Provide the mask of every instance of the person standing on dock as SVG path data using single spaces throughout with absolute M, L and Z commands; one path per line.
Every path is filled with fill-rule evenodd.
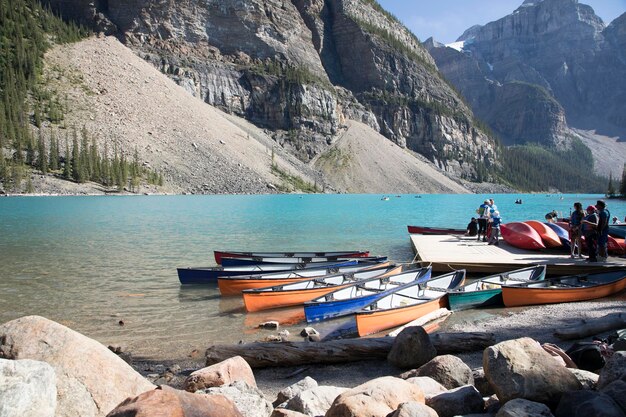
M 480 241 L 482 233 L 483 237 L 483 241 L 485 242 L 487 241 L 486 234 L 487 226 L 487 222 L 489 215 L 489 200 L 485 200 L 483 204 L 480 205 L 476 212 L 479 216 L 478 220 L 478 224 L 479 228 L 477 236 L 477 241 Z
M 581 249 L 581 223 L 584 217 L 585 217 L 585 213 L 582 208 L 582 204 L 579 202 L 574 202 L 574 211 L 571 213 L 569 222 L 570 226 L 571 258 L 576 258 L 574 257 L 582 258 Z
M 588 262 L 598 262 L 597 256 L 598 234 L 597 235 L 598 218 L 596 211 L 596 207 L 592 205 L 589 205 L 586 210 L 587 214 L 581 223 L 582 227 L 582 232 L 586 242 L 588 253 Z
M 598 238 L 598 261 L 606 261 L 608 256 L 608 241 L 609 225 L 610 213 L 606 207 L 606 203 L 602 200 L 598 200 L 596 206 L 598 210 L 598 224 L 597 228 Z
M 495 210 L 491 215 L 490 219 L 491 231 L 488 244 L 498 246 L 499 244 L 499 240 L 501 220 L 500 214 L 498 210 Z

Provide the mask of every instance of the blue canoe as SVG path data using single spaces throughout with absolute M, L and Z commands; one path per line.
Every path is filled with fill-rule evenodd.
M 556 233 L 565 249 L 570 250 L 571 246 L 570 247 L 571 244 L 568 231 L 562 227 L 556 224 L 548 222 L 544 222 L 545 226 L 546 225 Z
M 273 257 L 263 258 L 259 257 L 253 258 L 239 258 L 221 257 L 221 266 L 225 267 L 232 266 L 254 265 L 275 264 L 309 263 L 330 262 L 335 262 L 335 263 L 354 260 L 361 262 L 383 262 L 387 261 L 387 257 L 335 257 L 321 257 Z
M 361 309 L 399 287 L 412 282 L 425 282 L 431 278 L 432 267 L 427 267 L 408 270 L 392 276 L 381 278 L 375 278 L 356 283 L 350 286 L 337 290 L 313 300 L 304 303 L 304 311 L 307 322 L 314 322 L 347 315 Z
M 609 235 L 614 237 L 621 238 L 626 238 L 626 225 L 616 225 L 614 224 L 609 226 Z
M 217 285 L 217 277 L 239 276 L 275 272 L 298 270 L 310 268 L 330 268 L 355 265 L 376 265 L 376 262 L 359 263 L 358 259 L 353 260 L 338 262 L 323 262 L 291 264 L 273 264 L 249 265 L 225 267 L 199 267 L 177 268 L 178 277 L 181 284 L 206 284 Z

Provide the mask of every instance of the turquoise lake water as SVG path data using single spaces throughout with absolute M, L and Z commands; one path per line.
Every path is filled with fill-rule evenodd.
M 271 333 L 253 329 L 261 321 L 290 315 L 290 311 L 245 314 L 240 298 L 221 299 L 216 288 L 180 287 L 176 272 L 177 267 L 214 265 L 212 250 L 259 250 L 270 251 L 366 249 L 399 262 L 410 262 L 413 258 L 406 228 L 408 224 L 464 228 L 477 207 L 488 195 L 389 195 L 389 200 L 381 200 L 382 195 L 263 195 L 259 196 L 168 196 L 22 197 L 0 198 L 0 323 L 26 315 L 37 314 L 62 323 L 105 344 L 120 344 L 139 356 L 183 357 L 194 349 L 203 350 L 211 344 L 258 339 Z M 593 204 L 601 196 L 589 195 L 506 194 L 493 196 L 505 222 L 532 219 L 543 220 L 545 213 L 554 210 L 567 216 L 573 203 Z M 623 220 L 626 213 L 626 201 L 608 200 L 608 209 Z M 298 331 L 304 326 L 296 323 L 288 329 Z M 524 200 L 522 205 L 513 204 L 518 197 Z

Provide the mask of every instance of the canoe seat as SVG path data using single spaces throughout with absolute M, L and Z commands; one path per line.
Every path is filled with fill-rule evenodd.
M 495 289 L 501 288 L 501 286 L 500 285 L 491 283 L 483 282 L 480 286 L 480 290 L 484 290 Z
M 425 290 L 438 291 L 443 292 L 447 292 L 447 289 L 438 287 L 431 287 L 427 285 L 427 286 L 424 287 Z
M 369 288 L 362 284 L 360 284 L 355 286 L 355 288 L 359 290 L 365 290 L 373 292 L 380 292 L 384 291 L 384 289 L 378 288 Z

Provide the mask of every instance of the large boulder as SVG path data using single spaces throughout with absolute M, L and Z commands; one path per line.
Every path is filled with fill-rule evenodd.
M 626 380 L 626 351 L 619 351 L 614 353 L 603 368 L 601 369 L 597 385 L 597 389 L 601 390 L 604 387 L 608 385 L 612 382 L 619 379 Z
M 522 399 L 515 399 L 508 402 L 502 406 L 496 415 L 496 417 L 554 417 L 549 408 L 544 404 Z
M 12 360 L 0 359 L 0 417 L 54 417 L 57 404 L 56 374 L 53 368 L 44 362 L 29 360 Z
M 450 390 L 446 392 L 435 395 L 426 399 L 426 404 L 437 412 L 439 417 L 453 417 L 459 415 L 464 415 L 474 413 L 481 413 L 484 409 L 484 402 L 482 396 L 474 386 L 467 385 L 462 387 Z
M 581 384 L 584 389 L 595 389 L 598 381 L 599 375 L 592 372 L 580 369 L 574 368 L 568 368 L 568 370 L 574 374 Z
M 394 340 L 392 347 L 386 359 L 393 365 L 402 369 L 413 368 L 417 368 L 423 365 L 432 359 L 437 356 L 437 351 L 431 341 L 429 336 L 421 326 L 412 326 L 404 329 L 400 333 Z
M 448 389 L 456 388 L 467 385 L 474 385 L 472 370 L 459 358 L 452 355 L 442 355 L 436 357 L 416 370 L 409 371 L 399 376 L 404 379 L 419 376 L 426 376 L 431 378 L 438 382 Z
M 285 408 L 305 414 L 313 416 L 324 415 L 331 406 L 334 400 L 348 389 L 332 386 L 318 386 L 298 393 L 287 402 Z
M 216 387 L 230 384 L 236 381 L 246 382 L 249 386 L 256 387 L 256 381 L 252 370 L 248 363 L 241 356 L 236 356 L 210 366 L 201 369 L 194 372 L 185 380 L 183 388 L 187 391 L 192 392 L 203 389 L 212 387 Z
M 626 382 L 622 380 L 616 380 L 611 383 L 603 388 L 601 392 L 611 397 L 617 405 L 621 408 L 624 413 L 626 413 Z
M 310 389 L 317 387 L 319 383 L 309 376 L 308 376 L 303 379 L 292 385 L 282 390 L 277 394 L 277 398 L 273 403 L 274 407 L 284 403 L 292 398 L 299 393 L 304 391 Z
M 415 385 L 398 378 L 392 377 L 382 377 L 367 382 L 352 389 L 346 391 L 337 397 L 324 417 L 360 417 L 364 416 L 375 417 L 384 417 L 397 409 L 401 403 L 412 401 L 424 404 L 424 395 L 420 388 Z
M 573 373 L 553 360 L 551 355 L 546 352 L 536 341 L 530 338 L 522 338 L 499 343 L 484 350 L 483 357 L 483 367 L 487 378 L 502 403 L 518 398 L 522 398 L 532 401 L 543 403 L 551 407 L 557 406 L 563 393 L 582 389 L 582 385 Z
M 155 387 L 123 360 L 100 343 L 59 324 L 39 316 L 28 316 L 0 325 L 0 358 L 13 359 L 29 359 L 46 362 L 54 368 L 57 379 L 57 406 L 56 417 L 101 417 L 128 397 L 134 397 Z
M 405 380 L 420 387 L 426 397 L 442 393 L 447 391 L 447 388 L 440 384 L 440 383 L 429 377 L 412 377 Z
M 555 411 L 554 416 L 559 417 L 624 417 L 625 414 L 609 395 L 604 393 L 586 390 L 568 392 L 563 395 L 558 406 Z
M 390 415 L 390 417 L 439 417 L 437 412 L 428 406 L 417 402 L 407 402 L 400 405 L 397 410 Z
M 106 417 L 243 417 L 232 401 L 221 395 L 213 395 L 195 394 L 163 386 L 135 397 L 127 399 L 110 412 Z
M 223 395 L 232 401 L 244 417 L 269 417 L 273 410 L 272 403 L 266 400 L 262 392 L 256 387 L 249 386 L 246 382 L 240 381 L 224 386 L 208 388 L 200 391 L 210 395 Z

